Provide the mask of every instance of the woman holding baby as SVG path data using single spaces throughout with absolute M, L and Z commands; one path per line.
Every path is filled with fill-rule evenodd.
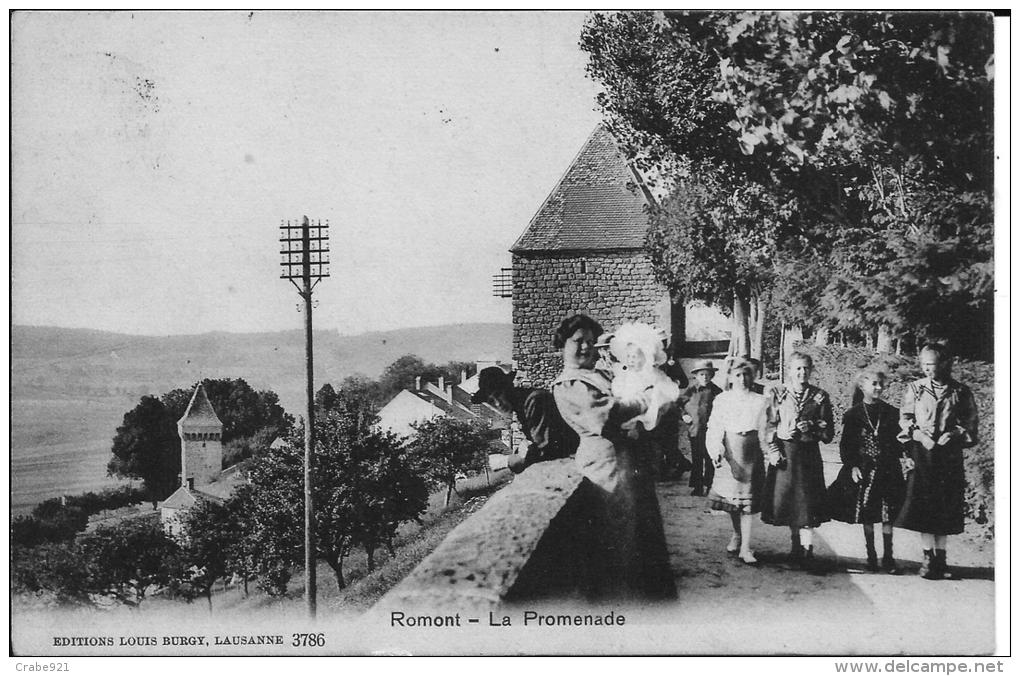
M 652 392 L 643 390 L 625 398 L 613 394 L 612 374 L 595 368 L 598 357 L 595 343 L 604 330 L 594 319 L 580 314 L 565 319 L 556 331 L 554 346 L 562 352 L 564 370 L 553 383 L 552 390 L 561 416 L 581 437 L 575 458 L 584 477 L 582 488 L 586 496 L 586 531 L 589 535 L 580 565 L 588 566 L 586 591 L 590 597 L 659 599 L 676 598 L 676 588 L 669 564 L 661 516 L 655 492 L 653 467 L 642 437 L 642 428 L 656 405 Z

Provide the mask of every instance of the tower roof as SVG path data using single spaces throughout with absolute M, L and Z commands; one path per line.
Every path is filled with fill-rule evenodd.
M 222 426 L 222 422 L 218 417 L 209 400 L 203 385 L 199 383 L 183 416 L 178 422 L 179 425 L 183 425 Z
M 644 187 L 641 177 L 623 155 L 608 130 L 601 123 L 589 137 L 560 180 L 532 219 L 528 227 L 511 248 L 512 253 L 573 250 L 642 249 L 649 222 L 645 207 L 651 203 L 651 196 Z

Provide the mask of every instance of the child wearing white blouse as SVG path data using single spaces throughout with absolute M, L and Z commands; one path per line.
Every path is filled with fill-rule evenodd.
M 710 508 L 730 513 L 733 534 L 727 548 L 728 553 L 737 554 L 744 563 L 754 565 L 757 561 L 750 547 L 752 516 L 761 511 L 761 501 L 764 478 L 763 449 L 768 448 L 774 433 L 767 398 L 750 390 L 755 376 L 754 366 L 745 360 L 737 360 L 729 368 L 727 390 L 715 398 L 707 426 L 706 445 L 709 456 L 713 458 L 717 470 L 708 499 Z

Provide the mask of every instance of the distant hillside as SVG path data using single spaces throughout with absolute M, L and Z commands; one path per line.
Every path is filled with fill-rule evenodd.
M 243 377 L 253 388 L 275 390 L 286 410 L 298 417 L 304 406 L 304 336 L 302 331 L 254 334 L 217 333 L 162 337 L 134 336 L 90 330 L 16 326 L 11 328 L 11 497 L 13 513 L 23 513 L 45 498 L 78 493 L 117 484 L 105 474 L 112 439 L 125 414 L 146 394 L 160 395 L 174 388 L 188 387 L 202 378 Z M 512 327 L 508 324 L 462 324 L 343 336 L 333 331 L 315 332 L 315 387 L 358 373 L 374 378 L 400 356 L 412 353 L 431 363 L 511 358 Z
M 166 337 L 136 336 L 89 330 L 48 327 L 13 326 L 11 331 L 12 387 L 14 397 L 46 398 L 84 395 L 96 397 L 125 395 L 160 394 L 172 388 L 187 386 L 204 377 L 243 377 L 256 389 L 272 389 L 280 395 L 284 406 L 293 413 L 301 409 L 304 389 L 304 336 L 302 331 L 251 334 L 217 333 Z M 386 366 L 404 354 L 414 353 L 427 361 L 442 363 L 453 360 L 510 359 L 512 326 L 508 324 L 466 324 L 408 329 L 343 336 L 334 331 L 315 331 L 315 388 L 326 382 L 336 382 L 355 372 L 376 378 Z

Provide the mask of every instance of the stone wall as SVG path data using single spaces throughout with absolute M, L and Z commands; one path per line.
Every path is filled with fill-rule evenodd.
M 552 345 L 554 332 L 563 319 L 577 313 L 588 314 L 609 331 L 626 321 L 641 321 L 654 324 L 667 331 L 671 328 L 669 296 L 665 289 L 654 280 L 650 259 L 641 251 L 574 253 L 513 255 L 513 355 L 521 381 L 544 387 L 562 370 L 562 358 Z
M 510 485 L 497 492 L 479 511 L 457 526 L 425 560 L 375 605 L 374 612 L 452 609 L 481 613 L 511 603 L 532 599 L 569 597 L 578 587 L 576 572 L 584 497 L 579 490 L 581 477 L 575 468 L 573 458 L 535 464 L 516 477 Z

